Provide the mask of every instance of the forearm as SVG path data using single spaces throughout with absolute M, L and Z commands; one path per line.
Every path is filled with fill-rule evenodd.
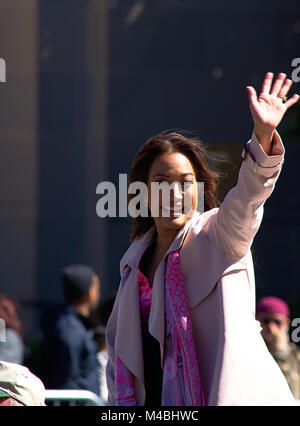
M 235 187 L 230 190 L 226 196 L 217 213 L 207 225 L 207 235 L 216 245 L 231 255 L 239 257 L 243 257 L 247 252 L 260 225 L 263 214 L 263 205 L 267 198 L 271 195 L 280 172 L 283 160 L 284 150 L 281 140 L 278 134 L 274 132 L 274 152 L 281 152 L 281 154 L 269 156 L 265 153 L 255 134 L 252 134 L 251 140 L 247 143 L 244 152 L 244 159 L 239 172 L 238 181 Z
M 255 125 L 253 131 L 264 152 L 267 156 L 280 155 L 284 154 L 284 148 L 282 144 L 279 136 L 275 129 L 270 128 L 272 129 L 267 130 L 265 129 L 261 129 L 256 126 Z M 278 138 L 280 141 L 280 143 L 278 143 Z
M 267 149 L 261 142 L 261 139 L 258 137 L 254 127 L 251 139 L 246 145 L 247 149 L 250 153 L 255 162 L 261 167 L 265 167 L 267 168 L 276 166 L 283 163 L 285 151 L 284 146 L 278 132 L 274 130 L 270 144 Z
M 267 155 L 273 155 L 271 154 L 272 148 L 272 143 L 275 131 L 275 129 L 271 128 L 262 128 L 259 126 L 254 126 L 254 132 L 260 143 L 264 151 Z

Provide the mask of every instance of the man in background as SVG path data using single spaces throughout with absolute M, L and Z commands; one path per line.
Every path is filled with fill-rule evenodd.
M 76 389 L 87 390 L 99 395 L 99 364 L 97 358 L 97 350 L 91 330 L 93 325 L 89 318 L 92 312 L 98 305 L 100 297 L 100 282 L 96 273 L 88 265 L 70 265 L 62 270 L 62 280 L 65 303 L 63 307 L 44 316 L 42 323 L 44 334 L 42 355 L 43 363 L 43 372 L 42 376 L 47 389 Z
M 295 398 L 295 399 L 300 400 L 300 351 L 298 347 L 290 341 L 289 333 L 290 315 L 290 311 L 286 302 L 278 297 L 269 296 L 261 299 L 258 304 L 257 309 L 257 320 L 260 321 L 262 329 L 261 333 L 270 352 L 281 369 L 286 379 Z

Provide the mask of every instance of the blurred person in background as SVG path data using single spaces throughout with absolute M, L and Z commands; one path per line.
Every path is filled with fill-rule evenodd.
M 289 331 L 290 319 L 290 310 L 288 304 L 283 300 L 277 297 L 272 296 L 268 296 L 261 299 L 258 304 L 256 316 L 261 325 L 262 329 L 261 334 L 270 352 L 282 371 L 286 379 L 295 398 L 295 399 L 300 400 L 300 350 L 297 345 L 290 341 Z
M 99 319 L 100 323 L 106 327 L 109 318 L 111 314 L 116 297 L 117 292 L 113 290 L 100 304 L 98 314 Z
M 92 268 L 86 265 L 70 265 L 62 270 L 62 280 L 65 304 L 46 312 L 42 320 L 42 327 L 44 334 L 42 346 L 42 377 L 47 389 L 78 389 L 91 391 L 99 396 L 99 363 L 97 357 L 97 348 L 93 336 L 92 328 L 94 324 L 90 319 L 90 315 L 98 305 L 100 298 L 100 283 L 99 278 Z
M 100 367 L 99 370 L 100 392 L 100 396 L 106 405 L 108 401 L 108 392 L 106 378 L 106 370 L 108 358 L 107 348 L 106 341 L 105 333 L 105 329 L 107 322 L 112 310 L 116 295 L 116 292 L 112 292 L 100 305 L 98 310 L 97 317 L 98 317 L 97 321 L 99 324 L 94 330 L 94 338 L 96 342 L 98 348 L 97 355 Z
M 100 396 L 105 404 L 107 404 L 108 396 L 107 384 L 106 379 L 106 369 L 108 358 L 106 342 L 105 337 L 105 327 L 99 324 L 94 330 L 94 339 L 97 345 L 97 356 L 99 364 L 99 382 Z
M 18 316 L 14 302 L 9 298 L 3 294 L 0 294 L 0 319 L 4 320 L 5 326 L 4 335 L 5 341 L 0 341 L 0 360 L 19 364 L 23 364 L 25 348 L 23 340 L 22 331 L 22 327 L 21 322 Z

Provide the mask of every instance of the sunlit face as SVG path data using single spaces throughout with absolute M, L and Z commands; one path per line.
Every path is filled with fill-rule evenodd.
M 179 153 L 166 153 L 156 158 L 153 163 L 150 170 L 147 184 L 148 188 L 148 203 L 153 216 L 157 216 L 154 211 L 159 213 L 158 216 L 153 218 L 157 227 L 173 230 L 177 230 L 184 226 L 186 222 L 190 219 L 197 206 L 197 183 L 194 170 L 188 158 Z M 177 183 L 170 192 L 170 198 L 165 200 L 160 190 L 158 201 L 154 206 L 152 194 L 153 186 L 150 184 L 155 182 L 165 182 L 169 184 L 173 184 Z M 190 211 L 184 210 L 184 206 L 190 206 Z

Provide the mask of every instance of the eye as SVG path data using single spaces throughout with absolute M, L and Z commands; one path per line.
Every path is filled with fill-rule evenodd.
M 185 187 L 189 187 L 189 186 L 193 185 L 193 181 L 189 180 L 187 180 L 183 182 L 182 185 L 183 190 Z

